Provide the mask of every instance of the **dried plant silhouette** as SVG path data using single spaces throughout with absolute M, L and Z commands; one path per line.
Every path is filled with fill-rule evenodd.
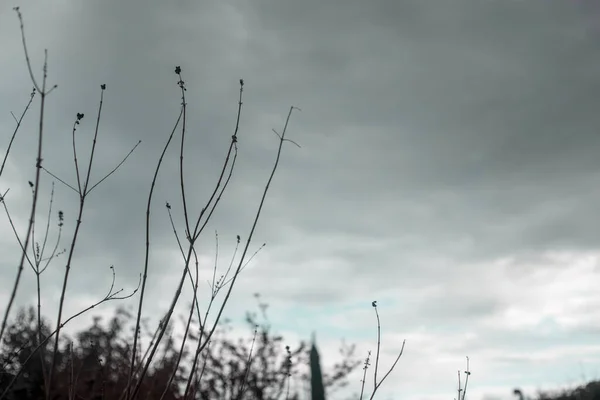
M 306 361 L 309 355 L 303 341 L 293 348 L 285 344 L 285 338 L 273 332 L 267 320 L 259 321 L 257 313 L 247 312 L 246 320 L 250 335 L 238 338 L 232 337 L 230 321 L 223 319 L 214 333 L 208 346 L 202 352 L 202 367 L 193 381 L 194 398 L 209 399 L 301 399 L 303 386 L 307 385 Z M 96 317 L 91 325 L 78 331 L 73 338 L 62 337 L 59 349 L 54 394 L 67 399 L 70 392 L 86 398 L 114 399 L 120 397 L 128 382 L 131 349 L 128 329 L 135 327 L 136 315 L 120 307 L 109 320 Z M 13 386 L 13 393 L 20 399 L 45 398 L 43 363 L 52 361 L 48 352 L 43 360 L 39 356 L 39 349 L 29 345 L 30 340 L 37 344 L 38 323 L 35 307 L 21 310 L 7 327 L 7 335 L 0 349 L 0 365 L 4 371 L 13 374 L 25 363 L 24 370 Z M 173 320 L 167 328 L 166 339 L 160 346 L 160 356 L 152 365 L 140 390 L 147 399 L 184 399 L 183 392 L 192 363 L 177 366 L 179 358 L 189 359 L 195 350 L 195 344 L 199 339 L 197 321 L 187 335 L 187 344 L 182 346 L 185 334 L 175 334 L 174 325 L 186 326 L 186 317 L 182 315 L 179 321 Z M 361 362 L 354 359 L 352 350 L 343 354 L 344 361 L 324 374 L 325 387 L 333 389 L 345 385 L 348 376 Z M 141 320 L 141 337 L 148 341 L 156 338 L 146 319 Z M 49 335 L 49 321 L 42 319 L 43 335 Z M 0 387 L 6 384 L 0 378 Z M 32 356 L 30 363 L 25 361 Z
M 159 157 L 151 180 L 146 209 L 145 238 L 145 257 L 139 284 L 131 293 L 123 294 L 123 290 L 114 290 L 116 275 L 114 266 L 109 266 L 114 279 L 105 297 L 74 315 L 65 318 L 64 309 L 71 270 L 76 267 L 75 254 L 89 195 L 104 181 L 119 170 L 142 141 L 137 142 L 116 166 L 97 181 L 91 181 L 92 170 L 101 142 L 100 128 L 106 85 L 100 85 L 100 98 L 88 157 L 82 158 L 78 151 L 76 131 L 84 124 L 84 113 L 77 112 L 72 128 L 71 135 L 75 181 L 71 182 L 46 168 L 43 163 L 45 108 L 48 97 L 57 86 L 48 89 L 48 52 L 45 53 L 41 86 L 34 74 L 27 47 L 24 20 L 19 8 L 16 6 L 26 64 L 35 89 L 16 126 L 3 159 L 0 176 L 3 172 L 13 144 L 20 134 L 19 130 L 36 94 L 40 96 L 40 109 L 37 139 L 36 171 L 34 180 L 29 183 L 32 194 L 32 202 L 27 229 L 24 234 L 19 234 L 10 209 L 10 190 L 3 191 L 0 199 L 21 250 L 17 273 L 3 317 L 0 329 L 0 343 L 4 343 L 8 324 L 25 265 L 29 265 L 36 276 L 38 301 L 35 313 L 35 336 L 29 336 L 4 362 L 14 368 L 2 388 L 1 399 L 11 394 L 11 389 L 21 378 L 35 358 L 39 361 L 44 399 L 54 399 L 66 382 L 58 376 L 64 373 L 65 362 L 75 371 L 77 362 L 77 351 L 71 342 L 65 351 L 62 328 L 75 318 L 108 301 L 127 299 L 139 293 L 139 298 L 133 333 L 128 353 L 126 383 L 118 397 L 122 399 L 148 398 L 148 382 L 152 381 L 159 350 L 166 343 L 173 343 L 170 337 L 173 314 L 178 303 L 186 280 L 191 282 L 193 296 L 185 327 L 185 335 L 179 351 L 173 351 L 165 386 L 153 392 L 153 397 L 168 398 L 171 386 L 184 384 L 184 398 L 194 398 L 199 389 L 197 384 L 199 357 L 209 344 L 240 274 L 251 258 L 249 254 L 253 237 L 280 159 L 284 143 L 292 141 L 286 137 L 290 117 L 295 107 L 290 107 L 283 129 L 278 135 L 279 142 L 273 166 L 256 209 L 255 216 L 245 239 L 237 238 L 240 254 L 221 278 L 212 282 L 210 303 L 202 316 L 197 294 L 199 280 L 197 246 L 199 239 L 225 193 L 234 172 L 238 151 L 239 130 L 244 83 L 241 79 L 236 122 L 221 170 L 212 192 L 194 218 L 191 204 L 197 204 L 197 199 L 189 200 L 184 179 L 185 159 L 184 155 L 187 121 L 186 89 L 180 66 L 175 68 L 182 101 L 179 115 Z M 180 209 L 183 215 L 182 237 L 171 215 L 173 207 L 167 202 L 167 209 L 182 256 L 181 275 L 169 308 L 154 333 L 150 345 L 141 356 L 138 340 L 142 324 L 151 245 L 150 229 L 154 191 L 168 149 L 178 131 L 181 135 L 179 150 Z M 52 190 L 45 233 L 41 241 L 36 234 L 36 216 L 39 210 L 40 186 L 43 172 L 75 193 L 78 199 L 74 230 L 65 251 L 58 251 L 63 233 L 64 212 L 59 210 L 56 243 L 51 247 L 47 246 L 50 236 L 54 191 Z M 47 304 L 47 300 L 42 301 L 40 291 L 40 276 L 52 261 L 63 254 L 66 258 L 57 316 L 53 332 L 42 321 L 42 304 Z M 199 329 L 191 365 L 184 379 L 178 374 L 194 315 Z M 69 382 L 69 399 L 77 394 L 76 378 L 72 373 Z M 222 289 L 225 293 L 223 300 L 216 305 L 216 296 Z M 208 315 L 212 308 L 216 309 L 212 323 L 208 324 Z M 8 376 L 2 376 L 3 383 Z M 195 266 L 193 274 L 191 263 Z M 249 380 L 249 369 L 246 374 Z
M 378 370 L 381 345 L 381 327 L 379 314 L 377 308 L 377 301 L 373 301 L 371 304 L 376 313 L 377 321 L 377 345 L 375 367 L 373 377 L 373 390 L 369 399 L 373 399 L 377 391 L 383 382 L 393 370 L 398 362 L 404 351 L 406 340 L 403 341 L 401 349 L 396 359 L 384 377 L 378 382 L 377 379 Z M 366 380 L 366 375 L 368 368 L 371 364 L 370 363 L 371 352 L 370 350 L 364 362 L 363 371 L 363 375 L 360 396 L 360 400 L 363 399 Z
M 102 153 L 101 123 L 107 85 L 102 83 L 88 154 L 83 157 L 78 149 L 78 129 L 85 129 L 85 114 L 76 111 L 70 134 L 74 179 L 70 180 L 46 167 L 45 158 L 66 156 L 44 153 L 46 106 L 49 96 L 58 86 L 48 86 L 48 51 L 44 53 L 41 85 L 35 76 L 27 47 L 24 18 L 16 6 L 26 66 L 34 88 L 19 118 L 13 115 L 16 125 L 9 140 L 0 168 L 1 178 L 28 112 L 37 95 L 40 107 L 36 129 L 35 176 L 29 184 L 31 202 L 25 232 L 19 234 L 19 220 L 11 209 L 11 188 L 0 188 L 0 202 L 20 250 L 16 272 L 0 327 L 0 399 L 116 399 L 120 400 L 151 399 L 298 400 L 310 396 L 315 400 L 324 400 L 327 393 L 348 385 L 347 376 L 362 363 L 354 358 L 354 346 L 341 348 L 342 361 L 327 372 L 322 368 L 314 337 L 310 351 L 304 342 L 293 348 L 279 335 L 274 335 L 266 316 L 267 305 L 256 296 L 265 321 L 259 322 L 256 314 L 248 313 L 245 318 L 253 337 L 234 341 L 228 334 L 230 327 L 223 314 L 242 271 L 264 246 L 252 247 L 255 231 L 280 162 L 284 143 L 301 146 L 286 135 L 294 107 L 290 106 L 282 131 L 273 130 L 277 138 L 274 161 L 254 210 L 246 235 L 236 235 L 233 254 L 225 272 L 218 277 L 219 234 L 215 232 L 215 261 L 209 286 L 209 299 L 203 310 L 199 300 L 200 268 L 198 246 L 208 236 L 203 234 L 227 190 L 236 169 L 239 141 L 252 139 L 239 134 L 245 81 L 240 79 L 235 124 L 214 184 L 204 201 L 189 197 L 190 182 L 185 179 L 188 120 L 187 90 L 181 66 L 175 66 L 176 82 L 181 99 L 180 110 L 159 154 L 151 176 L 145 210 L 144 233 L 144 259 L 137 286 L 127 291 L 115 288 L 117 275 L 115 265 L 107 266 L 113 278 L 105 296 L 68 317 L 64 312 L 72 270 L 78 268 L 76 251 L 84 228 L 83 220 L 90 195 L 123 167 L 142 142 L 138 140 L 109 171 L 92 181 L 94 163 Z M 178 278 L 167 309 L 156 327 L 151 328 L 148 317 L 147 290 L 153 240 L 150 229 L 154 217 L 155 189 L 170 148 L 177 139 L 179 156 L 176 198 L 164 203 L 181 259 Z M 119 307 L 114 317 L 105 325 L 98 316 L 91 326 L 70 338 L 62 331 L 68 323 L 103 304 L 131 298 L 137 299 L 135 312 Z M 42 297 L 42 275 L 55 260 L 65 260 L 55 320 L 45 320 L 43 306 L 51 301 Z M 36 284 L 36 306 L 12 312 L 26 266 L 33 272 Z M 372 304 L 377 318 L 377 345 L 371 399 L 396 366 L 403 353 L 405 342 L 389 371 L 378 381 L 381 340 L 380 318 L 375 300 Z M 76 196 L 77 210 L 55 210 L 55 190 L 62 189 Z M 192 289 L 185 315 L 180 315 L 180 334 L 176 333 L 174 316 L 187 281 Z M 40 188 L 44 177 L 53 179 L 46 213 L 41 206 L 43 194 Z M 468 358 L 464 389 L 459 379 L 458 400 L 465 400 L 469 374 Z M 72 216 L 75 222 L 72 233 L 64 233 L 66 215 Z M 366 372 L 370 362 L 370 351 L 364 366 L 360 400 L 364 395 Z M 38 217 L 43 211 L 46 220 L 41 229 Z M 61 249 L 66 236 L 67 244 Z

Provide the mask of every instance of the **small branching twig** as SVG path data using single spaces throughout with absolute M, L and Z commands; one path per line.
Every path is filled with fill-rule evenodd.
M 11 149 L 13 142 L 20 127 L 23 119 L 25 115 L 29 109 L 35 95 L 36 89 L 34 88 L 31 93 L 29 101 L 21 115 L 18 121 L 15 117 L 17 124 L 14 130 L 8 146 L 1 166 L 0 167 L 0 176 L 2 176 L 3 171 Z M 13 116 L 14 118 L 14 113 Z
M 169 217 L 170 222 L 180 251 L 183 259 L 185 263 L 185 253 L 178 233 L 176 229 L 171 211 L 171 206 L 167 201 L 166 206 Z M 200 310 L 200 308 L 197 295 L 194 300 L 195 304 L 195 307 L 197 311 L 197 316 L 201 325 L 202 321 Z M 196 282 L 193 278 L 189 269 L 188 270 L 188 276 L 193 290 L 196 290 L 197 286 L 197 277 Z M 198 269 L 198 264 L 197 257 L 195 254 L 196 260 L 196 269 Z
M 384 381 L 389 375 L 392 372 L 403 353 L 405 345 L 406 340 L 403 341 L 401 349 L 396 359 L 388 371 L 378 383 L 377 376 L 381 343 L 381 328 L 380 319 L 377 308 L 377 301 L 373 301 L 372 306 L 375 311 L 377 319 L 377 344 L 376 359 L 374 375 L 374 386 L 373 391 L 369 399 L 371 400 L 374 398 L 375 394 Z M 371 353 L 369 350 L 368 356 L 365 361 L 361 392 L 360 399 L 362 400 L 364 389 L 365 382 L 366 378 L 366 371 L 369 365 L 369 362 Z
M 278 138 L 281 140 L 289 142 L 295 145 L 299 148 L 301 148 L 301 146 L 297 143 L 294 141 L 290 139 L 282 139 L 280 134 L 274 129 L 271 130 L 278 136 Z M 297 109 L 301 111 L 298 107 Z
M 361 399 L 362 400 L 366 381 L 366 376 L 367 370 L 370 365 L 370 361 L 371 351 L 369 350 L 366 358 L 364 362 L 363 371 L 363 379 L 360 381 L 362 382 L 361 387 L 361 393 L 359 399 Z
M 63 219 L 63 212 L 59 210 L 58 215 L 59 222 L 58 225 L 59 228 L 56 242 L 51 254 L 48 258 L 44 258 L 45 249 L 49 232 L 49 227 L 51 216 L 54 192 L 54 185 L 53 183 L 50 199 L 50 203 L 45 234 L 43 243 L 41 247 L 33 239 L 32 241 L 35 245 L 33 252 L 33 260 L 27 255 L 27 251 L 24 246 L 17 232 L 12 218 L 5 200 L 0 199 L 14 234 L 29 265 L 33 271 L 36 277 L 37 301 L 38 339 L 41 343 L 43 341 L 41 316 L 41 283 L 40 281 L 41 275 L 46 269 L 54 258 L 64 253 L 65 250 L 57 253 L 58 247 L 62 233 Z M 46 368 L 44 354 L 45 347 L 41 347 L 40 351 L 42 374 L 44 378 L 44 384 L 46 384 Z M 33 228 L 31 237 L 33 237 Z
M 24 246 L 23 242 L 20 238 L 10 212 L 6 203 L 6 199 L 3 197 L 0 201 L 2 204 L 8 219 L 10 225 L 19 245 L 27 263 L 35 270 L 33 261 L 29 257 L 29 255 Z
M 248 259 L 240 269 L 240 274 L 246 267 L 254 258 L 266 245 L 266 243 L 263 243 Z M 233 277 L 222 283 L 222 286 L 227 286 L 231 281 L 232 283 Z M 227 273 L 223 276 L 227 277 Z M 229 272 L 229 271 L 230 270 L 226 271 Z
M 59 222 L 58 225 L 59 228 L 56 243 L 53 250 L 44 267 L 41 267 L 48 237 L 54 194 L 54 181 L 53 183 L 50 198 L 50 202 L 45 233 L 43 242 L 40 253 L 35 255 L 35 264 L 34 272 L 36 276 L 37 302 L 38 337 L 39 342 L 43 341 L 42 326 L 41 297 L 41 284 L 40 279 L 42 274 L 56 255 L 62 232 L 63 220 L 63 212 L 59 210 L 58 215 Z M 47 385 L 47 375 L 45 359 L 45 347 L 40 347 L 40 357 L 42 370 L 42 374 L 44 379 L 44 385 Z
M 279 143 L 275 162 L 272 169 L 270 176 L 264 189 L 263 194 L 256 213 L 254 221 L 244 247 L 244 249 L 237 267 L 236 271 L 235 271 L 227 292 L 216 317 L 215 322 L 211 330 L 207 336 L 207 342 L 214 332 L 222 314 L 225 306 L 230 296 L 236 280 L 244 264 L 245 258 L 260 216 L 269 188 L 278 166 L 289 120 L 294 109 L 298 107 L 291 106 L 289 111 Z M 203 346 L 199 346 L 196 352 L 196 356 L 199 354 Z
M 108 173 L 89 189 L 88 188 L 87 194 L 88 194 L 95 188 L 114 173 L 118 170 L 117 169 L 121 167 L 128 158 L 142 142 L 140 139 L 137 143 L 119 163 Z
M 172 214 L 171 210 L 171 206 L 169 202 L 166 202 L 166 206 L 170 221 L 172 229 L 180 251 L 183 259 L 185 259 L 185 254 L 182 243 L 176 228 L 175 225 Z
M 138 335 L 140 329 L 141 317 L 147 279 L 149 260 L 150 238 L 150 212 L 154 190 L 158 176 L 164 157 L 182 117 L 183 111 L 182 107 L 180 114 L 162 151 L 157 164 L 151 183 L 146 210 L 145 233 L 146 242 L 145 247 L 144 266 L 143 271 L 141 288 L 135 327 L 130 368 L 127 385 L 124 394 L 127 400 L 130 398 L 130 388 L 135 368 L 136 351 L 137 347 Z M 170 209 L 170 206 L 167 202 L 167 208 Z M 152 344 L 148 350 L 153 347 Z
M 59 221 L 58 226 L 59 228 L 56 243 L 49 257 L 44 258 L 45 248 L 49 234 L 49 230 L 54 192 L 54 185 L 53 183 L 50 199 L 50 203 L 45 234 L 43 243 L 41 247 L 36 243 L 33 254 L 34 262 L 26 255 L 26 259 L 36 276 L 37 302 L 37 327 L 38 343 L 44 340 L 42 332 L 41 291 L 41 283 L 40 281 L 41 275 L 46 269 L 52 260 L 63 253 L 63 251 L 57 253 L 62 231 L 63 221 L 63 213 L 59 210 L 58 217 Z M 14 234 L 20 246 L 22 251 L 26 253 L 26 249 L 23 248 L 23 244 L 17 232 L 7 206 L 5 200 L 0 199 L 3 205 Z M 44 352 L 46 347 L 42 346 L 39 353 L 41 362 L 42 375 L 44 379 L 44 384 L 46 384 L 47 378 Z M 23 350 L 24 346 L 17 353 Z
M 79 208 L 74 232 L 70 246 L 66 264 L 59 305 L 56 325 L 57 325 L 56 339 L 54 345 L 50 367 L 49 380 L 47 388 L 47 398 L 49 398 L 51 393 L 57 359 L 59 341 L 60 335 L 62 315 L 68 281 L 75 249 L 81 226 L 83 213 L 86 199 L 91 190 L 115 171 L 124 162 L 140 143 L 139 141 L 116 168 L 94 185 L 90 187 L 90 179 L 93 162 L 96 151 L 100 121 L 103 105 L 104 93 L 106 89 L 106 85 L 102 84 L 97 116 L 87 169 L 84 180 L 79 171 L 75 141 L 75 132 L 77 127 L 85 115 L 82 113 L 77 113 L 72 131 L 73 139 L 73 152 L 77 181 L 77 191 L 79 198 Z
M 292 106 L 289 113 L 281 136 L 276 158 L 271 174 L 264 189 L 262 198 L 255 216 L 254 222 L 247 240 L 246 241 L 242 255 L 231 280 L 225 281 L 225 276 L 223 276 L 212 286 L 213 292 L 208 308 L 206 312 L 205 321 L 217 292 L 224 286 L 223 282 L 230 285 L 213 324 L 212 328 L 207 332 L 205 341 L 199 340 L 192 364 L 191 370 L 188 377 L 184 398 L 188 398 L 187 397 L 192 385 L 192 381 L 195 376 L 197 361 L 202 350 L 208 345 L 220 319 L 224 308 L 230 296 L 233 287 L 240 272 L 247 264 L 245 258 L 255 229 L 270 185 L 278 165 L 287 128 L 292 111 L 298 108 Z M 239 118 L 242 104 L 241 97 L 244 82 L 240 79 L 240 99 L 238 103 L 238 116 L 235 131 L 232 137 L 232 147 L 237 143 L 237 134 L 239 127 Z M 202 211 L 196 225 L 196 229 L 192 238 L 193 242 L 195 240 L 206 224 L 198 231 L 198 224 L 202 216 L 216 193 L 216 189 L 208 204 Z M 229 156 L 229 152 L 219 180 L 219 183 L 222 178 Z M 201 331 L 200 338 L 205 336 L 204 325 L 201 325 Z M 207 222 L 212 213 L 212 209 L 207 218 Z M 238 234 L 237 238 L 238 244 L 241 239 Z

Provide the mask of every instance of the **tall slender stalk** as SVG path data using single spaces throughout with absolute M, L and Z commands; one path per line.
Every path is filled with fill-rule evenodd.
M 125 393 L 126 399 L 130 399 L 130 388 L 135 368 L 135 363 L 138 335 L 140 329 L 141 317 L 147 279 L 149 260 L 150 238 L 150 216 L 153 194 L 159 172 L 166 152 L 172 139 L 183 114 L 183 106 L 181 111 L 159 158 L 151 183 L 146 210 L 145 233 L 145 237 L 146 241 L 145 246 L 144 269 L 142 277 L 142 282 L 135 327 L 129 375 Z
M 90 156 L 88 168 L 83 187 L 81 187 L 80 180 L 80 175 L 77 160 L 77 153 L 75 145 L 75 132 L 80 120 L 83 118 L 83 114 L 77 114 L 77 119 L 74 124 L 72 132 L 73 136 L 73 154 L 76 168 L 76 172 L 79 192 L 79 208 L 75 228 L 69 250 L 63 281 L 56 325 L 57 329 L 52 356 L 52 361 L 50 366 L 49 379 L 46 394 L 47 399 L 50 399 L 55 372 L 61 329 L 61 323 L 66 291 L 76 244 L 81 226 L 86 197 L 88 193 L 88 188 L 93 160 L 96 147 L 99 125 L 103 103 L 105 86 L 102 84 L 100 102 L 98 110 L 96 126 Z
M 38 85 L 33 74 L 26 44 L 23 20 L 18 6 L 13 9 L 17 12 L 20 24 L 22 40 L 27 64 L 30 74 L 31 79 L 35 87 L 40 94 L 40 109 L 38 129 L 37 154 L 35 166 L 36 166 L 35 181 L 29 185 L 33 187 L 33 198 L 28 225 L 23 246 L 24 249 L 21 255 L 17 270 L 17 274 L 5 313 L 0 328 L 0 342 L 5 331 L 8 318 L 15 299 L 24 266 L 26 254 L 26 249 L 28 248 L 31 237 L 31 233 L 35 222 L 35 216 L 37 208 L 42 161 L 45 101 L 47 96 L 56 86 L 46 92 L 47 76 L 47 50 L 45 50 L 45 57 L 43 69 L 43 79 L 41 89 Z
M 2 176 L 8 157 L 14 141 L 21 125 L 24 117 L 29 109 L 34 97 L 36 92 L 36 88 L 33 88 L 29 101 L 21 115 L 18 121 L 15 117 L 15 120 L 17 123 L 14 130 L 6 150 L 2 163 L 0 167 L 0 176 Z

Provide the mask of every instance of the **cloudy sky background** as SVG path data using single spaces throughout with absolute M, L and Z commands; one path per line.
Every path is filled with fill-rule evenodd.
M 174 67 L 181 64 L 188 99 L 187 184 L 193 212 L 198 212 L 213 186 L 235 124 L 239 78 L 246 79 L 237 169 L 219 210 L 200 244 L 205 279 L 214 259 L 214 229 L 220 234 L 219 269 L 225 271 L 238 234 L 246 237 L 275 155 L 278 140 L 270 129 L 281 130 L 291 104 L 303 110 L 292 115 L 288 135 L 303 148 L 286 145 L 251 250 L 268 243 L 242 275 L 225 313 L 247 334 L 241 322 L 244 311 L 255 308 L 252 294 L 260 291 L 274 329 L 293 342 L 317 332 L 324 365 L 333 364 L 341 338 L 357 344 L 360 357 L 376 346 L 376 321 L 370 301 L 378 300 L 383 336 L 382 368 L 386 370 L 407 338 L 405 354 L 381 391 L 381 399 L 450 399 L 455 396 L 456 370 L 465 368 L 465 355 L 471 358 L 470 398 L 510 398 L 513 387 L 549 389 L 600 377 L 600 265 L 598 208 L 600 201 L 600 7 L 592 1 L 440 0 L 319 1 L 315 0 L 137 1 L 96 0 L 84 2 L 20 3 L 35 73 L 40 76 L 44 48 L 49 49 L 49 82 L 59 84 L 47 102 L 44 167 L 74 183 L 70 141 L 71 126 L 78 111 L 86 114 L 77 132 L 82 151 L 92 137 L 101 84 L 107 85 L 93 179 L 111 170 L 139 139 L 142 143 L 122 168 L 90 195 L 70 282 L 66 310 L 69 315 L 103 296 L 111 281 L 109 266 L 115 264 L 118 287 L 135 288 L 143 264 L 145 203 L 156 160 L 179 113 L 180 97 Z M 181 261 L 163 203 L 170 201 L 181 228 L 182 218 L 177 181 L 177 144 L 170 149 L 154 197 L 149 294 L 144 308 L 152 318 L 165 311 L 180 273 Z M 1 155 L 16 124 L 9 112 L 20 114 L 31 92 L 14 4 L 0 4 L 0 103 Z M 0 186 L 21 232 L 25 229 L 30 201 L 28 183 L 34 176 L 36 128 L 39 105 L 38 97 L 18 136 Z M 4 215 L 0 220 L 0 306 L 6 304 L 18 261 L 18 248 Z M 44 305 L 54 318 L 63 273 L 64 257 L 44 274 Z M 65 241 L 72 235 L 77 207 L 76 194 L 57 182 L 54 207 L 65 211 Z M 26 269 L 18 295 L 18 306 L 34 301 L 34 276 Z M 39 218 L 45 215 L 52 179 L 44 174 Z M 360 377 L 354 374 L 351 383 L 358 391 Z M 97 311 L 110 316 L 112 304 Z M 74 324 L 88 325 L 91 314 Z

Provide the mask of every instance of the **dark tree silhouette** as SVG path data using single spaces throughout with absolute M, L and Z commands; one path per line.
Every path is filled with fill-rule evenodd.
M 521 400 L 527 399 L 540 400 L 600 400 L 600 381 L 591 381 L 584 385 L 581 385 L 573 389 L 566 389 L 554 391 L 539 391 L 535 397 L 525 397 L 520 389 L 516 389 L 512 392 Z
M 56 375 L 56 384 L 53 390 L 53 399 L 118 399 L 126 385 L 131 348 L 126 340 L 130 337 L 124 332 L 128 322 L 133 316 L 121 308 L 115 314 L 107 324 L 101 324 L 101 318 L 95 317 L 91 326 L 75 335 L 76 339 L 72 340 L 66 336 L 61 337 L 58 355 Z M 27 310 L 21 310 L 13 323 L 9 325 L 0 350 L 0 392 L 3 392 L 16 373 L 24 366 L 23 371 L 11 388 L 8 399 L 36 400 L 45 398 L 44 383 L 44 372 L 51 361 L 50 349 L 53 345 L 51 340 L 38 350 L 37 314 L 33 306 Z M 169 338 L 163 346 L 163 358 L 154 364 L 146 384 L 141 391 L 141 398 L 150 399 L 158 399 L 167 383 L 177 355 L 173 339 Z M 173 387 L 163 399 L 179 399 L 177 387 Z M 46 321 L 42 320 L 42 333 L 44 338 L 51 334 Z M 173 385 L 179 384 L 181 380 L 175 380 Z
M 25 399 L 35 399 L 44 397 L 44 371 L 43 366 L 50 362 L 47 351 L 50 346 L 50 341 L 38 349 L 39 339 L 37 314 L 34 308 L 30 307 L 19 311 L 13 323 L 7 327 L 3 342 L 0 348 L 0 394 L 4 391 L 8 384 L 16 375 L 28 358 L 32 360 L 13 386 L 13 398 Z M 47 323 L 42 323 L 41 335 L 44 339 L 51 333 Z
M 265 312 L 267 305 L 259 302 L 264 321 L 259 323 L 257 314 L 248 312 L 245 317 L 251 333 L 245 338 L 231 339 L 231 321 L 223 320 L 201 355 L 194 382 L 193 399 L 228 400 L 251 400 L 300 399 L 310 381 L 308 373 L 308 350 L 304 341 L 293 348 L 281 336 L 273 333 Z M 74 334 L 74 339 L 61 335 L 52 398 L 56 400 L 67 399 L 118 400 L 126 387 L 132 352 L 130 330 L 135 322 L 135 316 L 120 307 L 107 322 L 96 316 L 89 327 Z M 0 394 L 23 366 L 23 371 L 11 388 L 7 399 L 37 400 L 45 398 L 44 375 L 51 360 L 52 339 L 38 349 L 39 339 L 36 310 L 32 307 L 20 311 L 14 321 L 9 324 L 0 350 Z M 181 362 L 173 380 L 169 383 L 179 355 L 181 338 L 176 335 L 171 323 L 167 331 L 167 339 L 163 341 L 159 357 L 154 361 L 140 390 L 139 399 L 157 399 L 172 400 L 182 399 L 190 366 Z M 354 346 L 342 346 L 343 361 L 324 374 L 324 386 L 332 391 L 347 384 L 346 378 L 361 362 L 353 359 Z M 200 330 L 197 326 L 188 333 L 188 348 L 184 347 L 184 360 L 195 349 Z M 144 320 L 141 336 L 146 337 L 146 348 L 153 335 Z M 42 318 L 42 339 L 52 334 L 48 323 Z M 138 348 L 136 357 L 141 365 L 145 349 Z

